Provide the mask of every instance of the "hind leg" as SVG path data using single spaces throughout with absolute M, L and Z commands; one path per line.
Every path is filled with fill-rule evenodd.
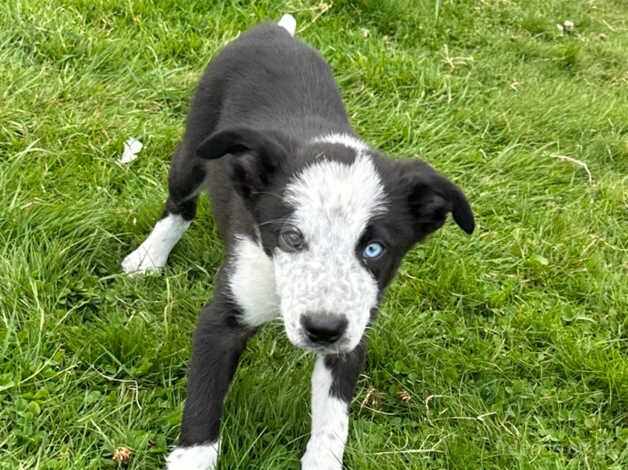
M 195 215 L 198 196 L 201 186 L 205 178 L 205 171 L 203 166 L 194 155 L 187 153 L 181 144 L 174 155 L 169 174 L 169 194 L 162 217 L 156 224 L 151 233 L 141 245 L 124 259 L 122 263 L 123 271 L 128 274 L 135 273 L 140 274 L 158 271 L 165 266 L 170 252 L 188 228 Z

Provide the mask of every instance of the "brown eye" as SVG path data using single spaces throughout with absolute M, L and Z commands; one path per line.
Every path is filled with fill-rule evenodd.
M 305 248 L 305 244 L 304 240 L 303 235 L 300 230 L 295 227 L 290 226 L 282 229 L 279 235 L 279 246 L 283 251 L 290 252 L 300 252 Z

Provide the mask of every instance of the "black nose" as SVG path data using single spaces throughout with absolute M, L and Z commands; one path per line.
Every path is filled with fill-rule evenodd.
M 314 343 L 325 344 L 330 344 L 336 341 L 342 336 L 346 329 L 348 323 L 346 317 L 342 315 L 322 313 L 306 313 L 301 318 L 302 325 L 309 340 Z

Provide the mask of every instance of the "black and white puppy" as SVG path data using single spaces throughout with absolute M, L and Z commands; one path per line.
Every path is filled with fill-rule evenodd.
M 442 226 L 449 212 L 467 234 L 475 229 L 471 208 L 461 190 L 421 160 L 392 161 L 362 141 L 351 127 L 336 84 L 327 63 L 313 49 L 293 37 L 296 23 L 288 14 L 277 24 L 262 24 L 244 34 L 224 48 L 209 64 L 200 82 L 188 116 L 185 136 L 175 152 L 169 176 L 169 194 L 164 214 L 146 240 L 121 263 L 127 273 L 160 269 L 194 217 L 199 192 L 206 189 L 210 193 L 216 225 L 226 248 L 226 258 L 215 282 L 214 297 L 201 313 L 195 334 L 179 444 L 167 459 L 168 470 L 214 469 L 219 454 L 219 423 L 224 399 L 246 341 L 265 323 L 279 317 L 292 344 L 318 354 L 312 378 L 312 433 L 301 461 L 303 470 L 340 469 L 348 430 L 348 406 L 365 359 L 365 330 L 376 314 L 379 303 L 402 258 L 411 247 Z

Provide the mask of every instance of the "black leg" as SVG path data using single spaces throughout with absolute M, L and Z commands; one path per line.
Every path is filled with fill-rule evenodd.
M 236 369 L 241 354 L 249 338 L 255 333 L 256 329 L 241 325 L 238 320 L 239 312 L 234 304 L 222 294 L 223 290 L 220 286 L 223 282 L 219 281 L 215 287 L 217 295 L 204 309 L 198 321 L 193 340 L 192 357 L 189 370 L 185 407 L 180 432 L 179 445 L 168 457 L 168 470 L 203 469 L 213 470 L 216 464 L 219 447 L 220 420 L 224 400 Z
M 365 356 L 365 338 L 356 349 L 347 354 L 340 355 L 318 356 L 312 377 L 312 427 L 310 439 L 305 453 L 301 461 L 302 470 L 341 470 L 343 453 L 348 433 L 349 407 L 359 375 L 363 369 Z
M 181 143 L 174 153 L 169 173 L 169 193 L 162 217 L 166 217 L 169 214 L 181 215 L 185 220 L 189 221 L 193 219 L 195 215 L 199 191 L 206 177 L 206 172 L 203 162 L 186 148 L 187 144 Z
M 219 425 L 223 402 L 236 369 L 239 359 L 248 339 L 252 336 L 255 330 L 239 325 L 237 318 L 237 313 L 229 303 L 215 298 L 199 319 L 194 336 L 192 358 L 189 374 L 185 407 L 180 436 L 180 446 L 187 446 L 208 442 L 215 442 L 219 436 Z
M 206 174 L 204 169 L 196 157 L 185 152 L 183 143 L 175 150 L 169 176 L 169 196 L 162 217 L 156 224 L 152 231 L 143 243 L 123 260 L 122 267 L 126 273 L 142 273 L 161 270 L 166 264 L 169 254 L 189 226 L 195 215 L 198 193 Z

